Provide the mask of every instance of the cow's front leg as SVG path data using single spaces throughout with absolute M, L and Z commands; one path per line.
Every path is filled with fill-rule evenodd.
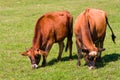
M 80 66 L 81 64 L 80 60 L 81 58 L 82 53 L 81 55 L 82 51 L 81 45 L 79 41 L 80 40 L 76 40 L 76 43 L 78 55 L 78 60 L 77 65 Z
M 48 42 L 46 47 L 45 50 L 46 54 L 44 56 L 43 54 L 43 59 L 42 66 L 46 66 L 46 60 L 49 52 L 52 46 L 52 42 Z
M 72 47 L 73 41 L 72 43 L 72 38 L 69 39 L 68 37 L 69 40 L 68 41 L 69 52 L 70 54 L 69 55 L 69 59 L 72 60 Z
M 81 60 L 80 62 L 81 56 L 81 50 L 78 50 L 78 60 L 77 65 L 80 66 L 81 64 Z
M 43 57 L 42 67 L 46 66 L 46 58 L 47 58 L 44 54 Z

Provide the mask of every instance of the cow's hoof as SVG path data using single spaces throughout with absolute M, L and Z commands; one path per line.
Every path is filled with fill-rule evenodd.
M 69 61 L 73 60 L 73 59 L 70 55 L 69 60 Z
M 72 61 L 74 59 L 70 58 L 69 57 L 69 61 Z
M 61 60 L 61 58 L 57 58 L 57 61 L 56 62 L 62 61 Z
M 78 66 L 80 66 L 82 64 L 78 62 L 77 65 Z

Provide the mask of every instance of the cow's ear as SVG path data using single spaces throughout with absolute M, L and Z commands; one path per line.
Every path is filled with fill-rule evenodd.
M 106 51 L 105 50 L 105 48 L 98 48 L 98 52 Z
M 37 49 L 37 54 L 42 55 L 48 56 L 46 55 L 48 55 L 47 52 L 44 51 L 39 49 L 38 51 Z
M 28 56 L 27 51 L 20 54 L 23 56 Z

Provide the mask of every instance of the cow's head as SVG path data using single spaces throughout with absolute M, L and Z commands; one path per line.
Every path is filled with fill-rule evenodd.
M 87 60 L 87 63 L 89 67 L 89 69 L 91 69 L 95 68 L 96 57 L 97 58 L 99 54 L 99 53 L 105 50 L 104 48 L 97 48 L 97 50 L 96 51 L 92 51 L 85 49 L 81 50 L 86 53 L 87 53 L 87 58 L 86 56 Z
M 41 55 L 45 54 L 45 52 L 41 50 L 37 49 L 35 49 L 31 48 L 27 50 L 20 55 L 27 56 L 28 56 L 31 61 L 32 68 L 37 68 L 41 58 Z

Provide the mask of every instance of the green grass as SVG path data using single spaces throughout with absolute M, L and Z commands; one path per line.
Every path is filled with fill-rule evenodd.
M 118 0 L 0 0 L 0 80 L 120 80 L 120 34 L 120 1 Z M 88 7 L 101 9 L 106 11 L 108 15 L 109 21 L 117 37 L 116 42 L 116 44 L 113 43 L 111 39 L 111 33 L 109 29 L 107 29 L 106 40 L 105 38 L 104 46 L 107 50 L 102 53 L 103 63 L 98 63 L 98 69 L 93 70 L 89 70 L 86 65 L 84 67 L 85 62 L 83 58 L 82 60 L 82 64 L 79 68 L 76 64 L 77 62 L 77 52 L 75 42 L 75 37 L 73 37 L 73 42 L 74 40 L 73 47 L 73 60 L 71 61 L 68 60 L 68 52 L 63 52 L 62 58 L 62 62 L 55 62 L 56 57 L 57 59 L 58 51 L 58 45 L 54 44 L 51 50 L 47 59 L 47 61 L 48 65 L 45 67 L 33 70 L 31 67 L 28 57 L 24 57 L 19 54 L 24 51 L 26 47 L 27 48 L 31 47 L 33 35 L 34 27 L 37 19 L 43 14 L 47 12 L 64 10 L 68 10 L 73 16 L 75 21 L 76 16 L 80 14 L 84 9 L 88 8 Z

